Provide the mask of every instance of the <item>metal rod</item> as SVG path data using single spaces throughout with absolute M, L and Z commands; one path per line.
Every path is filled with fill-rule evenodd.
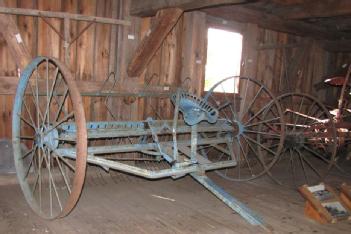
M 254 212 L 241 202 L 232 196 L 217 185 L 210 179 L 206 176 L 199 175 L 195 173 L 191 173 L 191 175 L 195 180 L 201 184 L 227 205 L 241 216 L 248 222 L 253 225 L 260 226 L 264 229 L 268 231 L 272 231 L 272 229 L 269 225 L 265 223 L 261 217 L 254 213 Z

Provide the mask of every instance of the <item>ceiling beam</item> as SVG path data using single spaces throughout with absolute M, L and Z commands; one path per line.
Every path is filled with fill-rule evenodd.
M 189 11 L 198 9 L 211 7 L 225 5 L 234 4 L 238 4 L 251 2 L 255 2 L 255 0 L 131 0 L 130 15 L 142 17 L 150 16 L 154 16 L 158 10 L 169 8 L 179 8 L 185 11 Z
M 280 17 L 276 15 L 270 14 L 260 11 L 241 6 L 228 6 L 222 7 L 207 9 L 202 10 L 211 15 L 222 18 L 246 23 L 251 23 L 259 25 L 260 27 L 269 29 L 277 31 L 289 33 L 301 36 L 305 36 L 321 40 L 338 40 L 344 38 L 350 38 L 351 34 L 333 31 L 326 29 L 322 27 L 307 23 L 295 20 L 287 20 Z
M 316 18 L 331 17 L 347 15 L 351 15 L 351 4 L 350 0 L 328 0 L 324 1 L 316 0 L 311 0 L 297 5 L 289 8 L 285 8 L 278 12 L 277 13 L 283 17 L 287 19 L 301 19 Z

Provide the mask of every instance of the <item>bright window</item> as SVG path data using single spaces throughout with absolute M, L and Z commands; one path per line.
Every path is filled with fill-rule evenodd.
M 208 31 L 207 63 L 206 65 L 205 80 L 204 91 L 208 91 L 214 85 L 221 80 L 227 77 L 240 75 L 240 71 L 242 48 L 242 34 L 213 28 L 209 28 Z M 214 90 L 217 92 L 238 93 L 238 83 L 234 88 L 234 81 L 233 84 L 228 84 L 224 85 L 224 91 L 222 86 Z

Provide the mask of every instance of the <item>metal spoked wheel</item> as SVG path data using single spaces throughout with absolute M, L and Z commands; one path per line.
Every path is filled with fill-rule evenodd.
M 296 93 L 287 93 L 277 98 L 282 107 L 284 114 L 286 133 L 284 144 L 284 149 L 278 161 L 271 171 L 273 176 L 284 185 L 295 187 L 304 184 L 314 184 L 323 180 L 335 163 L 335 157 L 337 149 L 337 143 L 336 130 L 333 119 L 329 112 L 323 104 L 311 95 Z
M 16 94 L 12 120 L 12 129 L 14 156 L 17 175 L 21 188 L 28 203 L 37 214 L 46 219 L 51 219 L 65 216 L 73 209 L 79 198 L 85 177 L 87 150 L 87 135 L 84 111 L 81 97 L 71 74 L 65 66 L 55 59 L 43 57 L 38 57 L 31 62 L 22 73 Z M 77 129 L 75 140 L 68 142 L 59 139 L 59 126 L 67 122 L 74 122 Z M 75 145 L 77 158 L 73 160 L 55 155 L 55 148 Z M 22 143 L 30 149 L 25 153 L 21 148 Z
M 218 120 L 225 120 L 225 124 L 232 127 L 232 131 L 228 132 L 220 132 L 213 135 L 207 134 L 206 137 L 216 137 L 224 135 L 228 137 L 228 144 L 224 145 L 216 145 L 207 149 L 202 150 L 211 161 L 235 160 L 238 166 L 216 171 L 221 177 L 233 181 L 245 181 L 254 179 L 268 172 L 277 159 L 283 147 L 285 129 L 283 127 L 282 112 L 279 104 L 268 89 L 262 84 L 256 80 L 249 78 L 236 76 L 227 78 L 217 83 L 205 94 L 204 99 L 219 111 Z

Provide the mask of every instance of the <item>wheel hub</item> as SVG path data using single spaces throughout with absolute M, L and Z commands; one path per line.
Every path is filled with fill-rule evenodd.
M 41 132 L 36 134 L 35 139 L 35 144 L 39 146 L 40 147 L 46 146 L 50 148 L 52 150 L 57 149 L 59 141 L 58 140 L 58 133 L 57 129 L 44 128 Z M 49 131 L 47 130 L 50 129 Z
M 243 124 L 241 122 L 234 120 L 232 124 L 233 132 L 233 136 L 236 136 L 237 137 L 244 133 L 245 128 Z
M 303 147 L 306 141 L 304 135 L 300 133 L 295 133 L 291 134 L 287 134 L 287 135 L 284 142 L 284 146 L 287 148 L 295 148 L 299 149 Z

